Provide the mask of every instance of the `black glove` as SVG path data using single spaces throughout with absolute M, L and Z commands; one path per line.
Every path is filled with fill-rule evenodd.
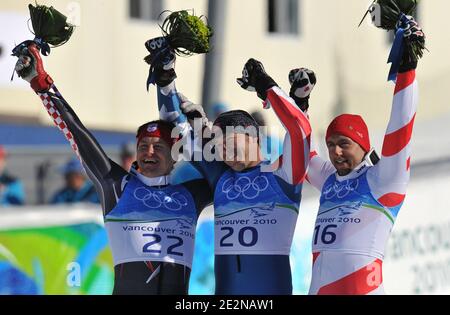
M 412 16 L 406 16 L 406 21 L 400 20 L 397 24 L 397 28 L 401 27 L 402 28 L 406 29 L 404 33 L 404 50 L 402 60 L 399 69 L 399 73 L 408 71 L 417 67 L 417 56 L 415 56 L 413 49 L 413 43 L 419 43 L 420 46 L 424 47 L 425 43 L 425 36 L 421 28 Z
M 164 87 L 168 85 L 176 79 L 177 77 L 175 70 L 171 68 L 167 70 L 166 71 L 162 65 L 156 65 L 154 69 L 154 73 L 155 83 L 160 87 Z
M 162 87 L 166 86 L 176 79 L 176 74 L 174 69 L 176 58 L 176 56 L 172 49 L 169 46 L 167 40 L 163 37 L 157 37 L 147 41 L 145 44 L 146 49 L 151 53 L 143 59 L 150 65 L 149 76 L 147 82 L 147 90 L 149 85 L 155 83 L 159 86 Z
M 313 71 L 306 68 L 300 68 L 298 69 L 294 69 L 289 72 L 289 82 L 291 86 L 290 91 L 290 97 L 293 98 L 299 108 L 304 112 L 308 111 L 309 105 L 309 98 L 312 91 L 317 81 L 315 73 Z
M 265 71 L 262 63 L 252 58 L 246 62 L 242 72 L 242 78 L 237 78 L 237 83 L 244 89 L 251 91 L 256 91 L 258 96 L 264 101 L 266 100 L 267 96 L 267 91 L 274 86 L 279 86 Z

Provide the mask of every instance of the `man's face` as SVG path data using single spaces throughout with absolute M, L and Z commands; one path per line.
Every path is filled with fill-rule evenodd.
M 85 182 L 85 178 L 83 174 L 78 172 L 70 172 L 65 175 L 66 181 L 67 186 L 77 191 L 81 189 L 83 186 Z
M 225 137 L 221 137 L 216 139 L 220 157 L 224 162 L 228 166 L 235 171 L 240 171 L 257 165 L 260 161 L 260 149 L 258 143 L 258 138 L 241 133 L 233 133 Z
M 171 156 L 171 148 L 165 141 L 158 137 L 144 137 L 139 143 L 136 156 L 139 169 L 139 172 L 148 177 L 156 177 L 160 176 L 167 175 L 173 170 L 174 162 Z
M 358 143 L 355 142 L 350 138 L 342 135 L 337 134 L 330 136 L 327 140 L 327 146 L 330 160 L 336 169 L 339 175 L 342 176 L 349 174 L 353 169 L 361 163 L 366 153 L 365 152 Z
M 0 156 L 0 175 L 2 174 L 5 167 L 5 158 Z

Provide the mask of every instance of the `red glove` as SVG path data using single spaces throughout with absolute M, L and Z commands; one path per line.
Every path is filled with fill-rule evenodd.
M 37 92 L 41 92 L 48 91 L 52 85 L 54 81 L 47 73 L 44 69 L 43 63 L 42 59 L 40 55 L 39 49 L 35 43 L 30 43 L 28 46 L 23 48 L 20 54 L 19 59 L 16 64 L 15 70 L 20 77 L 29 82 L 33 90 Z

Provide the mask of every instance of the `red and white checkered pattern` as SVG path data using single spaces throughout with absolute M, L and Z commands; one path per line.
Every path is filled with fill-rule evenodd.
M 69 130 L 66 124 L 62 119 L 61 115 L 52 101 L 48 93 L 37 93 L 44 105 L 48 113 L 53 120 L 58 129 L 63 132 L 64 135 L 79 158 L 80 158 L 77 145 L 74 139 L 72 134 Z

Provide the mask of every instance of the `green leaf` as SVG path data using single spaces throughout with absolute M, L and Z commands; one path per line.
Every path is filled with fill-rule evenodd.
M 402 13 L 406 15 L 413 15 L 418 4 L 419 0 L 377 0 L 374 2 L 380 6 L 381 14 L 381 23 L 380 27 L 387 30 L 394 30 L 397 22 L 399 18 Z
M 374 4 L 378 4 L 380 7 L 380 25 L 377 25 L 377 27 L 387 30 L 396 30 L 396 25 L 402 13 L 406 15 L 414 15 L 416 9 L 419 2 L 419 0 L 374 0 Z M 423 55 L 423 51 L 425 48 L 424 43 L 416 41 L 412 42 L 408 41 L 405 41 L 405 52 L 407 56 L 408 62 L 415 61 L 419 60 Z
M 412 14 L 415 10 L 419 2 L 419 0 L 397 0 L 396 3 L 401 12 L 407 15 L 412 15 Z
M 210 51 L 210 38 L 213 34 L 211 27 L 207 23 L 202 20 L 203 16 L 195 16 L 194 14 L 190 14 L 185 10 L 173 12 L 165 19 L 161 27 L 163 34 L 166 38 L 171 48 L 179 55 L 183 55 L 188 56 L 194 54 L 206 53 Z
M 68 23 L 67 22 L 67 17 L 52 7 L 48 7 L 44 5 L 35 5 L 29 4 L 29 8 L 32 25 L 35 37 L 42 39 L 45 42 L 55 47 L 59 46 L 67 42 L 73 33 L 74 26 Z

